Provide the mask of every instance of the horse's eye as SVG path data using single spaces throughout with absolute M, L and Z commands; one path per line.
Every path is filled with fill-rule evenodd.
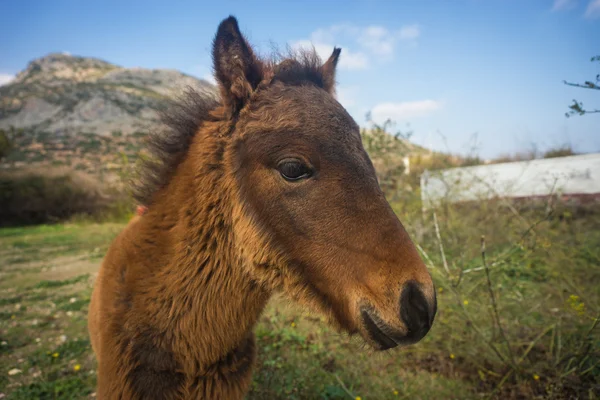
M 307 166 L 301 162 L 297 160 L 284 160 L 278 164 L 277 168 L 283 178 L 289 181 L 295 181 L 306 178 L 310 177 L 312 173 L 311 169 Z

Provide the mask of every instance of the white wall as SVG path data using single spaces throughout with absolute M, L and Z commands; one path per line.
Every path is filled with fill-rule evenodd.
M 426 171 L 421 178 L 421 183 L 423 206 L 427 207 L 434 203 L 444 199 L 451 202 L 475 200 L 496 197 L 519 197 L 546 196 L 552 193 L 573 195 L 586 194 L 600 194 L 600 153 L 592 154 L 489 165 L 484 165 L 435 171 Z

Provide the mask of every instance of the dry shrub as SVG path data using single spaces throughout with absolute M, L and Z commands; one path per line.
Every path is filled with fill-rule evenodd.
M 569 143 L 558 147 L 549 149 L 543 154 L 543 158 L 550 158 L 563 157 L 577 155 L 577 154 Z
M 0 225 L 19 225 L 55 222 L 71 218 L 75 216 L 104 217 L 122 208 L 121 204 L 123 197 L 119 192 L 88 175 L 65 167 L 56 168 L 42 167 L 0 172 Z

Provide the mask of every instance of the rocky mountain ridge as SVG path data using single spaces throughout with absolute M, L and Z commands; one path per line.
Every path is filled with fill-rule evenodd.
M 53 53 L 34 60 L 8 84 L 0 87 L 0 129 L 19 128 L 29 131 L 59 136 L 73 134 L 86 133 L 105 136 L 118 132 L 125 135 L 146 130 L 157 118 L 156 112 L 168 99 L 186 86 L 191 86 L 211 96 L 217 96 L 216 88 L 205 80 L 201 80 L 174 70 L 134 68 L 124 68 L 96 58 L 74 56 L 67 54 Z

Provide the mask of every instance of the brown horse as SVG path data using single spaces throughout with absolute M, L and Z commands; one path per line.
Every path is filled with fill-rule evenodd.
M 268 62 L 257 57 L 239 30 L 236 19 L 231 16 L 219 25 L 213 48 L 214 69 L 220 92 L 220 101 L 191 91 L 165 115 L 167 130 L 153 137 L 154 162 L 148 163 L 139 198 L 148 211 L 135 217 L 111 245 L 98 275 L 90 307 L 89 329 L 98 364 L 98 398 L 103 399 L 241 399 L 249 387 L 255 355 L 253 328 L 271 294 L 277 291 L 327 315 L 332 324 L 351 334 L 358 333 L 374 348 L 382 350 L 419 341 L 430 329 L 436 310 L 435 290 L 429 274 L 411 240 L 384 197 L 371 162 L 362 145 L 357 124 L 333 97 L 335 72 L 341 49 L 336 49 L 324 64 L 314 52 L 300 52 Z

